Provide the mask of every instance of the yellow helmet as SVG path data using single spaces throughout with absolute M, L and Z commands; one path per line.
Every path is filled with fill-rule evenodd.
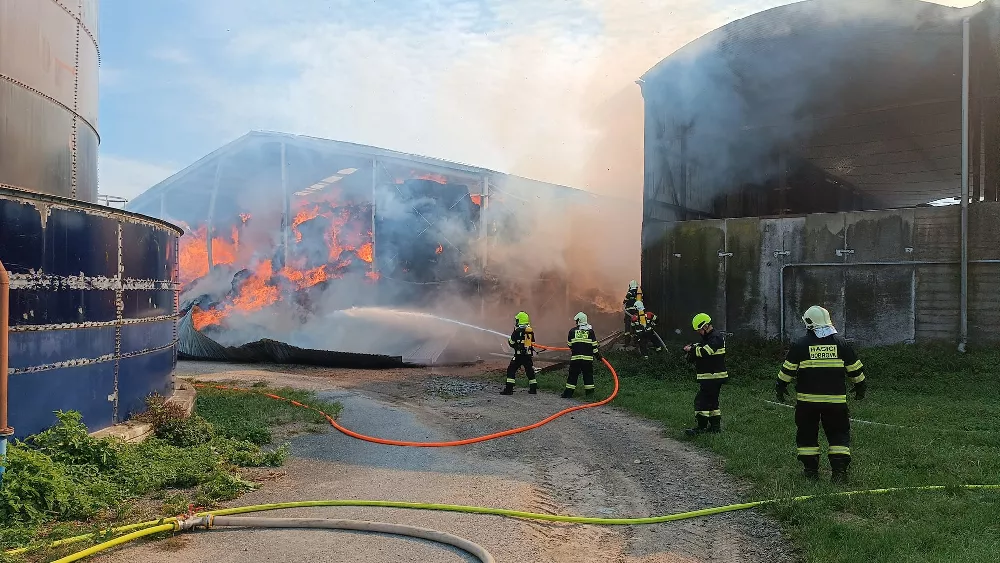
M 710 324 L 712 321 L 711 317 L 705 313 L 698 313 L 692 320 L 692 326 L 695 331 L 699 330 Z
M 515 325 L 526 325 L 530 324 L 529 316 L 526 312 L 522 311 L 515 315 Z

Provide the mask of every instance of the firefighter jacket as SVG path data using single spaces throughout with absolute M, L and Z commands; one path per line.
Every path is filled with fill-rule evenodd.
M 728 374 L 725 360 L 726 348 L 725 337 L 719 330 L 713 330 L 702 337 L 703 341 L 699 344 L 694 344 L 688 354 L 688 360 L 694 364 L 698 380 L 723 380 L 728 378 Z
M 567 338 L 567 342 L 571 352 L 571 360 L 587 360 L 592 361 L 599 356 L 599 344 L 594 330 L 591 325 L 587 324 L 578 326 L 570 330 Z
M 656 324 L 658 317 L 653 313 L 648 311 L 643 313 L 636 313 L 631 316 L 631 327 L 634 332 L 638 333 L 653 330 Z
M 638 290 L 629 289 L 623 301 L 623 306 L 626 311 L 633 309 L 637 300 L 638 294 Z
M 514 356 L 532 356 L 534 352 L 533 348 L 534 336 L 532 327 L 529 325 L 519 325 L 512 333 L 509 339 L 509 344 L 514 351 Z
M 796 381 L 796 396 L 798 401 L 817 403 L 846 403 L 847 397 L 846 381 L 850 380 L 854 385 L 863 385 L 865 378 L 862 364 L 850 344 L 840 334 L 833 334 L 821 339 L 810 330 L 805 337 L 793 343 L 778 374 L 780 388 L 786 387 L 789 382 Z

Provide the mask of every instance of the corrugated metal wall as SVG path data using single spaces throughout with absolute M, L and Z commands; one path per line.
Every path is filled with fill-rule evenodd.
M 716 324 L 729 332 L 789 338 L 802 333 L 800 314 L 813 303 L 829 308 L 839 329 L 850 337 L 869 345 L 958 339 L 959 329 L 959 300 L 960 216 L 958 206 L 828 214 L 769 219 L 751 218 L 662 223 L 654 241 L 644 247 L 642 281 L 647 304 L 664 319 L 664 330 L 689 332 L 691 315 L 704 310 L 714 317 Z M 974 344 L 1000 341 L 1000 267 L 1000 244 L 996 223 L 1000 220 L 1000 203 L 981 202 L 970 207 L 969 339 Z

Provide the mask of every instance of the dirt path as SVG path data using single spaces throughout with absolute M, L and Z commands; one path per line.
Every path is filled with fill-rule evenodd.
M 571 414 L 539 429 L 516 436 L 461 448 L 397 448 L 365 443 L 332 431 L 293 438 L 293 457 L 275 481 L 231 504 L 242 505 L 280 501 L 348 498 L 398 500 L 479 505 L 559 514 L 597 516 L 642 516 L 663 514 L 740 502 L 740 490 L 722 470 L 720 461 L 693 447 L 664 437 L 660 427 L 608 407 Z M 515 521 L 496 517 L 380 509 L 313 509 L 269 514 L 273 516 L 321 516 L 399 522 L 446 531 L 482 544 L 502 562 L 553 562 L 566 563 L 608 561 L 627 563 L 766 562 L 793 561 L 776 523 L 758 513 L 744 512 L 673 523 L 635 527 L 603 527 Z M 510 398 L 497 395 L 499 385 L 467 376 L 484 372 L 484 367 L 430 370 L 364 371 L 281 367 L 284 371 L 218 364 L 181 363 L 177 374 L 205 380 L 266 381 L 275 385 L 309 388 L 344 404 L 341 422 L 356 431 L 378 436 L 416 440 L 444 440 L 476 436 L 534 422 L 565 407 L 569 402 L 552 394 L 527 395 L 523 389 Z M 245 561 L 421 561 L 425 563 L 468 561 L 461 553 L 418 541 L 336 532 L 242 530 L 206 532 L 124 550 L 99 561 L 210 561 L 214 563 Z

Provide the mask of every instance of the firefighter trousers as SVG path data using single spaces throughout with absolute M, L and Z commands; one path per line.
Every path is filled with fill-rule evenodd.
M 577 387 L 578 378 L 582 373 L 585 393 L 590 394 L 595 388 L 594 379 L 593 360 L 588 360 L 579 359 L 570 361 L 568 378 L 565 387 L 567 391 L 574 391 Z
M 531 355 L 524 354 L 524 355 L 514 355 L 507 369 L 506 378 L 506 385 L 512 388 L 516 381 L 516 374 L 522 366 L 528 379 L 529 385 L 537 385 L 536 375 L 533 365 L 533 359 Z
M 696 420 L 700 429 L 704 429 L 710 426 L 714 430 L 719 430 L 721 422 L 720 397 L 721 386 L 725 384 L 726 379 L 709 379 L 699 381 L 699 390 L 696 395 L 694 401 Z
M 845 471 L 851 462 L 850 441 L 850 423 L 848 407 L 845 403 L 826 403 L 797 401 L 795 413 L 797 452 L 799 459 L 807 470 L 815 471 L 819 466 L 820 451 L 818 439 L 819 430 L 821 424 L 829 445 L 828 456 L 831 468 L 837 471 Z

